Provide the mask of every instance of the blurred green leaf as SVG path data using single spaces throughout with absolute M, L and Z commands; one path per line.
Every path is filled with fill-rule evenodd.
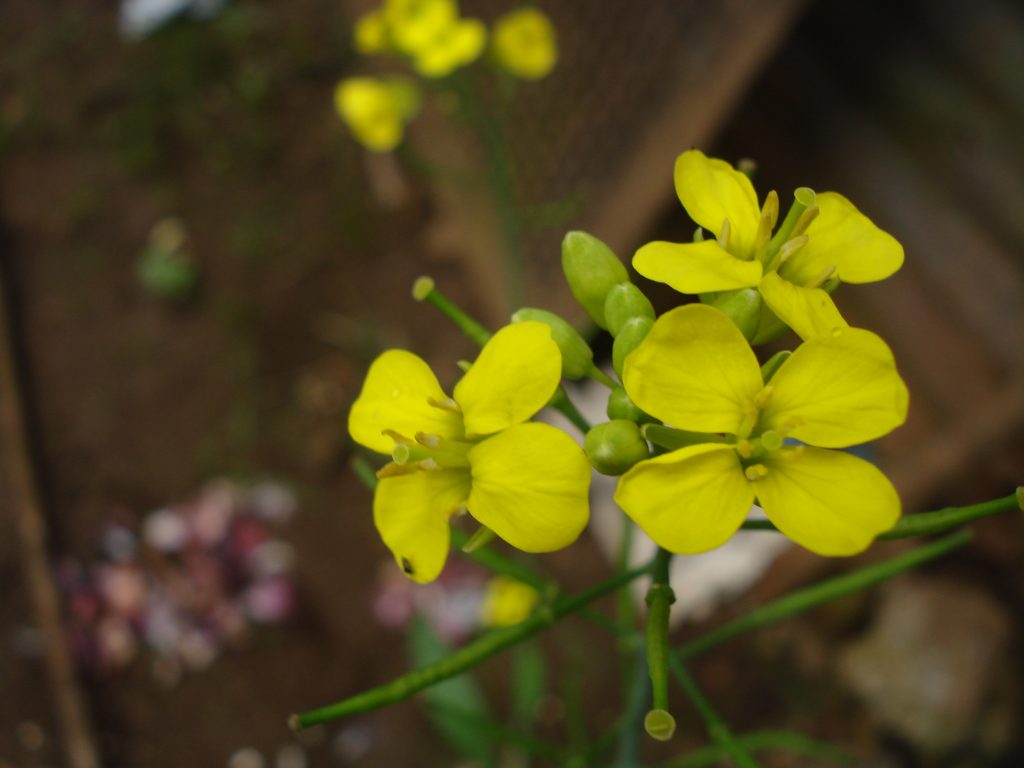
M 494 764 L 494 746 L 490 735 L 491 729 L 480 728 L 477 723 L 458 714 L 460 710 L 472 713 L 485 721 L 489 719 L 488 708 L 481 689 L 471 674 L 463 674 L 428 688 L 423 692 L 429 718 L 443 740 L 457 755 L 489 766 Z M 425 621 L 418 619 L 411 625 L 408 635 L 410 654 L 414 668 L 420 668 L 439 661 L 450 654 L 452 648 L 441 639 Z

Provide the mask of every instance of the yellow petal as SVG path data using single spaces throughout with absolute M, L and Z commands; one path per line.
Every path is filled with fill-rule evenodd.
M 434 580 L 442 570 L 447 556 L 450 541 L 449 520 L 453 512 L 464 504 L 469 494 L 470 476 L 465 470 L 450 470 L 422 471 L 381 479 L 374 495 L 374 521 L 381 538 L 391 551 L 397 564 L 413 580 L 422 583 Z
M 850 446 L 880 437 L 905 421 L 908 404 L 908 391 L 897 371 L 891 351 L 881 338 L 864 329 L 844 328 L 823 337 L 805 342 L 783 364 L 771 381 L 773 391 L 761 417 L 765 426 L 813 445 L 829 448 Z
M 661 547 L 680 554 L 694 554 L 715 548 L 726 542 L 741 525 L 753 503 L 754 493 L 742 470 L 738 456 L 732 446 L 716 444 L 703 444 L 684 448 L 637 464 L 620 479 L 615 495 L 615 502 Z
M 382 430 L 393 430 L 411 438 L 420 432 L 458 439 L 462 438 L 462 422 L 458 414 L 432 406 L 427 400 L 443 400 L 447 397 L 427 364 L 414 354 L 403 350 L 389 350 L 380 355 L 370 367 L 361 392 L 349 413 L 348 425 L 349 433 L 356 442 L 379 453 L 390 453 L 394 447 L 392 439 L 382 434 Z
M 806 284 L 831 267 L 835 267 L 837 276 L 844 282 L 861 283 L 877 281 L 888 277 L 899 269 L 904 259 L 903 247 L 893 237 L 876 226 L 843 196 L 833 192 L 818 194 L 816 200 L 820 213 L 807 229 L 808 243 L 781 267 L 780 271 L 785 278 L 797 284 Z
M 476 436 L 491 434 L 528 419 L 544 407 L 553 395 L 561 379 L 561 355 L 547 325 L 536 322 L 524 322 L 504 327 L 489 340 L 470 369 L 455 387 L 454 397 L 462 409 L 467 435 Z
M 829 294 L 820 288 L 805 288 L 789 282 L 775 273 L 768 273 L 761 280 L 759 290 L 765 302 L 778 318 L 791 328 L 804 340 L 815 338 L 830 333 L 833 329 L 847 326 Z
M 549 425 L 537 423 L 515 425 L 477 444 L 469 452 L 472 487 L 468 507 L 471 515 L 511 545 L 526 552 L 546 552 L 561 549 L 574 542 L 585 526 L 588 518 L 588 497 L 591 469 L 581 449 L 568 435 Z
M 762 267 L 759 261 L 745 261 L 737 258 L 726 251 L 714 240 L 700 242 L 677 244 L 660 241 L 649 243 L 641 247 L 634 256 L 632 263 L 637 272 L 648 279 L 667 284 L 679 292 L 692 294 L 755 286 L 761 278 Z
M 626 359 L 623 374 L 624 387 L 635 404 L 642 410 L 677 428 L 701 432 L 722 432 L 735 434 L 750 409 L 752 400 L 763 384 L 757 359 L 740 331 L 724 313 L 705 305 L 695 304 L 678 308 L 661 316 L 642 343 Z
M 864 550 L 878 534 L 891 528 L 899 518 L 901 506 L 899 498 L 893 486 L 881 471 L 866 461 L 844 452 L 804 447 L 799 454 L 787 461 L 781 460 L 768 461 L 768 474 L 754 484 L 758 500 L 769 518 L 785 535 L 807 549 L 822 555 L 852 555 Z
M 760 219 L 760 210 L 755 191 L 748 177 L 723 160 L 708 158 L 698 150 L 690 150 L 677 157 L 674 175 L 677 194 L 686 211 L 697 224 L 718 236 L 725 218 L 730 222 L 730 252 L 745 259 L 752 258 Z

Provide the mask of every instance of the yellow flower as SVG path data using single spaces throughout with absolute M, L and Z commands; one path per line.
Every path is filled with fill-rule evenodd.
M 517 624 L 528 618 L 539 601 L 541 595 L 532 587 L 509 577 L 497 576 L 488 582 L 480 611 L 482 624 L 491 627 L 499 627 Z
M 417 113 L 420 103 L 420 96 L 414 85 L 404 78 L 393 77 L 385 80 L 367 77 L 356 77 L 342 80 L 335 89 L 335 107 L 358 141 L 372 151 L 385 152 L 392 150 L 399 144 L 403 137 L 405 126 Z
M 467 512 L 511 545 L 527 552 L 548 552 L 566 547 L 578 537 L 588 518 L 589 463 L 571 437 L 549 425 L 525 422 L 550 400 L 561 379 L 561 357 L 546 325 L 527 322 L 505 327 L 491 338 L 449 399 L 426 363 L 410 352 L 390 349 L 372 363 L 362 390 L 349 415 L 349 432 L 356 442 L 374 451 L 391 454 L 394 461 L 382 470 L 374 499 L 374 520 L 379 533 L 402 569 L 417 582 L 430 582 L 440 573 L 449 550 L 449 518 L 459 512 Z
M 486 28 L 480 20 L 460 18 L 456 0 L 386 0 L 382 13 L 382 26 L 394 50 L 410 58 L 414 68 L 425 77 L 443 77 L 478 58 L 486 43 Z M 358 48 L 360 27 L 356 26 Z
M 642 246 L 634 256 L 633 266 L 641 275 L 691 294 L 757 287 L 767 307 L 805 340 L 846 325 L 828 293 L 820 287 L 829 280 L 861 284 L 881 280 L 897 271 L 903 262 L 903 249 L 895 239 L 877 227 L 842 196 L 832 191 L 816 195 L 804 187 L 796 193 L 810 209 L 797 220 L 783 222 L 779 235 L 771 236 L 778 217 L 778 196 L 770 191 L 763 206 L 758 205 L 757 195 L 748 177 L 722 160 L 709 158 L 696 149 L 684 153 L 676 160 L 674 176 L 677 194 L 684 208 L 699 226 L 715 235 L 717 239 L 683 244 L 655 242 Z
M 555 31 L 548 17 L 536 8 L 524 7 L 505 14 L 496 21 L 493 29 L 492 48 L 495 58 L 499 65 L 510 73 L 523 79 L 536 80 L 545 77 L 555 66 L 558 54 Z
M 373 54 L 385 52 L 388 48 L 388 32 L 383 13 L 378 9 L 362 15 L 357 21 L 354 28 L 354 41 L 356 50 L 362 54 Z
M 801 344 L 765 384 L 755 355 L 735 324 L 717 309 L 696 303 L 673 310 L 659 318 L 642 344 L 625 360 L 624 387 L 638 407 L 677 429 L 704 434 L 702 440 L 637 464 L 621 478 L 615 497 L 620 507 L 662 547 L 678 553 L 697 553 L 720 546 L 739 528 L 755 498 L 775 525 L 791 539 L 822 555 L 849 555 L 863 550 L 877 534 L 893 527 L 900 513 L 900 500 L 887 478 L 873 465 L 846 452 L 831 450 L 865 442 L 886 434 L 905 420 L 909 396 L 886 343 L 869 331 L 845 327 Z

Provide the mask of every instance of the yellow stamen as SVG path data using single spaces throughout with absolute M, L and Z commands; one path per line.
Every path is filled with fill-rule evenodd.
M 758 410 L 765 408 L 769 401 L 774 390 L 774 386 L 769 384 L 763 387 L 754 397 L 752 402 Z
M 442 443 L 442 439 L 439 435 L 421 433 L 417 433 L 415 437 L 417 443 L 431 449 L 436 449 L 440 447 Z
M 427 401 L 433 407 L 453 413 L 461 414 L 461 408 L 455 400 L 451 398 L 438 399 L 436 398 L 428 398 Z
M 776 190 L 771 190 L 767 195 L 762 209 L 755 241 L 755 247 L 760 248 L 768 242 L 775 227 L 777 222 L 779 210 L 779 199 Z
M 409 474 L 415 471 L 415 467 L 408 465 L 401 465 L 393 462 L 389 462 L 375 472 L 378 479 L 387 479 L 385 478 Z
M 736 451 L 743 459 L 749 459 L 753 453 L 753 445 L 749 440 L 741 439 L 736 443 Z
M 753 482 L 763 479 L 769 472 L 768 468 L 762 464 L 755 464 L 745 468 L 744 473 L 747 479 Z
M 790 234 L 790 238 L 797 237 L 803 234 L 810 225 L 817 217 L 821 211 L 817 205 L 810 205 L 801 215 Z
M 815 278 L 805 283 L 804 287 L 809 288 L 818 288 L 828 280 L 836 271 L 836 265 L 832 265 L 827 268 Z
M 397 444 L 410 446 L 414 444 L 414 441 L 407 437 L 391 429 L 382 430 L 382 434 L 392 439 Z
M 723 221 L 717 240 L 719 244 L 723 249 L 728 250 L 731 237 L 731 225 L 727 217 Z
M 801 235 L 790 240 L 785 243 L 780 250 L 778 257 L 778 263 L 780 267 L 783 264 L 797 252 L 805 246 L 809 241 L 808 235 Z

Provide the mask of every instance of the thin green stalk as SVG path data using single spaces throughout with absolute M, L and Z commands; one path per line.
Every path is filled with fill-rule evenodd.
M 935 511 L 907 515 L 903 516 L 891 530 L 881 534 L 878 539 L 896 539 L 929 535 L 944 532 L 971 521 L 996 514 L 1012 511 L 1024 511 L 1024 487 L 1019 487 L 1014 494 L 964 507 L 948 507 Z M 768 520 L 747 520 L 742 525 L 742 530 L 778 532 L 776 526 Z
M 817 763 L 828 763 L 840 765 L 851 765 L 854 759 L 848 753 L 830 744 L 809 738 L 800 734 L 784 731 L 764 730 L 736 736 L 735 741 L 751 752 L 777 751 L 810 758 Z M 728 749 L 719 744 L 713 744 L 659 764 L 657 768 L 698 768 L 720 765 L 729 755 Z
M 465 552 L 462 548 L 471 536 L 460 529 L 452 527 L 451 538 L 452 547 L 462 555 L 496 574 L 509 577 L 529 585 L 543 594 L 548 594 L 557 589 L 556 584 L 527 566 L 504 557 L 488 548 L 478 549 L 471 552 Z
M 483 347 L 492 335 L 483 325 L 473 318 L 438 291 L 432 278 L 424 276 L 417 279 L 413 286 L 412 293 L 415 300 L 420 301 L 426 301 L 442 312 L 447 317 L 469 338 L 479 346 Z
M 709 735 L 714 742 L 721 746 L 726 755 L 732 758 L 737 768 L 758 768 L 758 764 L 743 745 L 737 741 L 728 726 L 715 711 L 695 681 L 678 658 L 673 655 L 669 660 L 674 675 L 704 721 Z
M 551 626 L 560 619 L 579 610 L 595 600 L 650 572 L 652 567 L 648 565 L 618 574 L 576 595 L 559 598 L 550 606 L 539 610 L 519 624 L 491 631 L 441 661 L 412 671 L 393 681 L 340 701 L 290 718 L 288 723 L 295 731 L 350 715 L 370 711 L 402 701 L 423 689 L 467 671 L 500 652 Z
M 584 416 L 578 410 L 569 398 L 563 387 L 560 384 L 549 404 L 549 405 L 559 411 L 585 435 L 591 428 L 591 426 Z
M 352 468 L 357 477 L 363 484 L 368 489 L 372 491 L 376 489 L 378 482 L 376 471 L 369 461 L 364 456 L 356 454 L 352 459 L 351 464 Z
M 668 627 L 670 607 L 675 601 L 675 595 L 669 583 L 669 569 L 672 553 L 659 547 L 653 565 L 652 580 L 647 593 L 646 643 L 648 671 L 652 686 L 652 708 L 644 719 L 645 730 L 654 738 L 663 741 L 670 739 L 675 729 L 675 721 L 669 712 L 668 693 L 669 654 Z
M 797 591 L 771 602 L 679 647 L 673 656 L 681 661 L 690 659 L 736 636 L 808 610 L 816 606 L 862 590 L 950 552 L 966 544 L 970 539 L 970 532 L 963 530 L 954 534 L 903 553 L 884 562 L 862 568 Z
M 637 764 L 640 748 L 640 734 L 644 713 L 644 705 L 648 698 L 650 686 L 645 655 L 637 649 L 631 653 L 632 668 L 626 667 L 630 675 L 630 684 L 626 687 L 625 706 L 621 716 L 622 725 L 619 735 L 615 758 L 611 768 L 634 768 Z

